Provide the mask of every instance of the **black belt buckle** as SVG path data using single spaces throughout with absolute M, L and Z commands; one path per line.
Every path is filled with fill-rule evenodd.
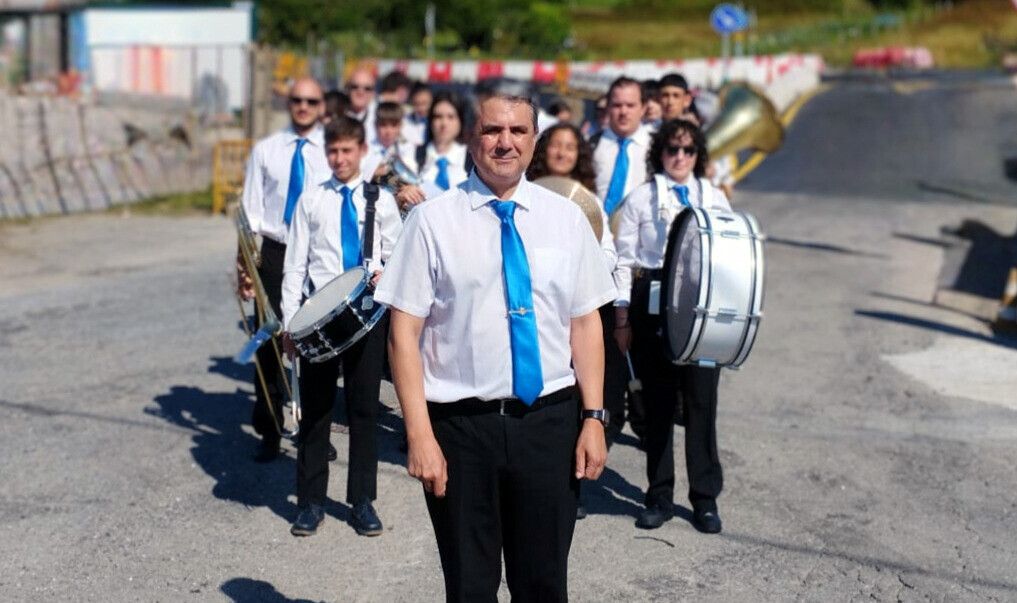
M 499 407 L 498 414 L 502 416 L 506 416 L 511 414 L 507 408 L 509 404 L 513 401 L 513 399 L 507 398 L 501 398 L 497 400 L 497 402 Z

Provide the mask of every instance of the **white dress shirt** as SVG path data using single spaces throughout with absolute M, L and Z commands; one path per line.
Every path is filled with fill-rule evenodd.
M 427 118 L 418 118 L 414 113 L 408 113 L 403 119 L 402 127 L 400 131 L 408 146 L 414 147 L 424 144 L 427 130 Z
M 428 143 L 423 166 L 417 164 L 415 153 L 416 147 L 406 146 L 403 156 L 405 163 L 419 174 L 422 181 L 431 183 L 435 183 L 438 173 L 437 159 L 444 156 L 448 161 L 448 174 L 450 188 L 454 188 L 468 179 L 469 175 L 465 170 L 466 158 L 468 151 L 466 145 L 454 141 L 447 152 L 443 154 L 438 153 L 433 143 Z
M 347 184 L 332 178 L 304 194 L 299 201 L 289 234 L 283 270 L 282 295 L 281 305 L 284 328 L 288 328 L 289 322 L 300 307 L 306 279 L 310 279 L 311 285 L 316 289 L 322 287 L 343 272 L 343 255 L 341 237 L 342 187 L 347 186 L 353 190 L 353 202 L 357 211 L 359 239 L 363 243 L 366 203 L 363 193 L 363 180 L 359 175 Z M 372 259 L 368 267 L 370 271 L 379 270 L 391 254 L 402 228 L 402 223 L 393 195 L 382 189 L 375 204 L 376 208 Z
M 393 153 L 397 152 L 399 145 L 395 144 L 388 147 L 384 147 L 376 141 L 368 145 L 369 149 L 362 159 L 360 165 L 360 172 L 362 177 L 369 181 L 373 178 L 375 172 L 380 165 L 388 160 Z
M 593 162 L 596 173 L 596 193 L 603 203 L 606 198 L 614 170 L 619 147 L 619 137 L 609 128 L 605 128 L 597 146 L 594 150 Z M 622 199 L 638 186 L 647 181 L 646 159 L 650 144 L 651 134 L 644 124 L 629 137 L 631 141 L 627 147 L 627 152 L 629 163 L 625 185 L 622 195 Z
M 284 219 L 290 176 L 290 170 L 298 138 L 296 133 L 291 127 L 263 139 L 255 145 L 247 163 L 242 199 L 242 206 L 246 214 L 253 232 L 281 243 L 286 243 L 288 229 Z M 324 147 L 323 129 L 318 125 L 306 136 L 308 142 L 301 149 L 305 168 L 303 188 L 304 192 L 329 179 L 332 173 L 327 163 Z
M 512 396 L 512 360 L 501 251 L 501 224 L 489 202 L 497 198 L 474 172 L 466 183 L 414 208 L 409 217 L 376 291 L 374 299 L 425 320 L 420 344 L 426 400 L 447 403 L 467 398 L 495 399 Z M 524 245 L 530 269 L 543 381 L 542 396 L 576 383 L 571 363 L 570 319 L 588 314 L 616 297 L 616 289 L 603 260 L 603 255 L 586 219 L 576 204 L 522 178 L 512 199 L 518 204 L 513 218 Z
M 360 121 L 364 125 L 366 142 L 370 144 L 374 143 L 377 139 L 377 135 L 375 123 L 376 119 L 376 110 L 378 102 L 374 98 L 364 110 L 359 113 L 355 113 L 351 111 L 347 111 L 347 116 Z
M 639 267 L 651 269 L 661 269 L 664 263 L 669 227 L 683 207 L 672 188 L 678 184 L 669 178 L 664 178 L 668 193 L 665 200 L 658 201 L 656 183 L 652 180 L 635 189 L 619 208 L 620 215 L 617 236 L 615 240 L 618 256 L 617 267 L 614 274 L 619 292 L 617 305 L 626 305 L 630 299 L 633 269 Z M 699 208 L 732 210 L 728 200 L 722 191 L 714 187 L 704 178 L 694 178 L 690 176 L 683 184 L 687 186 L 690 205 Z

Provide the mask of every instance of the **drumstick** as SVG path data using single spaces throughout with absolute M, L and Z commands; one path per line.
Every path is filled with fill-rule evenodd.
M 642 388 L 642 385 L 640 380 L 636 378 L 631 358 L 629 352 L 626 352 L 625 355 L 627 362 L 631 378 L 628 385 L 630 391 L 635 392 L 640 392 Z

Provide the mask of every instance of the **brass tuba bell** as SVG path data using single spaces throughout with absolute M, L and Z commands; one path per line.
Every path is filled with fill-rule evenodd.
M 753 149 L 761 152 L 770 153 L 778 149 L 783 141 L 784 131 L 775 107 L 764 94 L 750 84 L 743 82 L 734 82 L 724 85 L 719 94 L 721 111 L 704 132 L 707 142 L 707 149 L 711 158 L 718 158 L 747 149 Z

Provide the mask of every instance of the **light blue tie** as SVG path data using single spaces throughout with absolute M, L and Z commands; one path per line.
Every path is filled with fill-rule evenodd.
M 689 200 L 688 193 L 688 187 L 684 185 L 675 185 L 673 188 L 680 202 L 683 207 L 688 207 L 691 205 Z
M 530 271 L 524 246 L 514 223 L 513 215 L 516 207 L 515 202 L 494 200 L 490 203 L 501 222 L 501 244 L 503 259 L 503 268 L 509 323 L 512 362 L 513 394 L 528 406 L 538 398 L 543 386 L 536 318 L 533 307 Z
M 629 168 L 629 160 L 627 154 L 627 147 L 632 140 L 623 138 L 618 141 L 619 147 L 614 168 L 605 201 L 605 210 L 608 215 L 612 214 L 622 201 Z
M 346 186 L 342 186 L 341 192 L 343 199 L 341 211 L 341 241 L 343 270 L 345 271 L 362 263 L 361 250 L 358 229 L 358 220 L 357 211 L 353 201 L 353 191 Z
M 450 186 L 448 170 L 449 162 L 446 157 L 439 157 L 436 162 L 438 173 L 435 182 L 435 184 L 443 190 L 448 190 Z
M 284 222 L 287 226 L 291 223 L 292 217 L 294 211 L 298 200 L 303 191 L 305 175 L 305 169 L 304 160 L 302 154 L 302 148 L 307 143 L 307 139 L 299 138 L 296 142 L 296 147 L 291 161 L 290 176 L 288 184 L 285 210 L 284 213 Z

